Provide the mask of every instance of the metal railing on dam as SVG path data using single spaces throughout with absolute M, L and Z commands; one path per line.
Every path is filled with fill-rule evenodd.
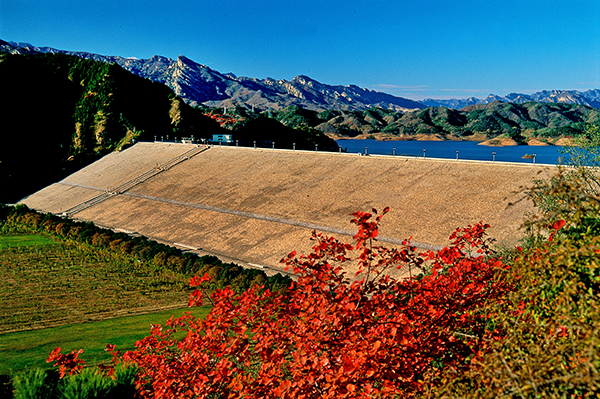
M 458 150 L 455 158 L 448 158 L 428 156 L 425 148 L 422 155 L 403 155 L 394 153 L 392 154 L 382 154 L 372 153 L 368 151 L 367 145 L 364 151 L 358 152 L 344 152 L 340 146 L 337 151 L 330 151 L 319 149 L 318 145 L 313 149 L 296 149 L 294 144 L 293 148 L 279 148 L 273 145 L 269 146 L 260 146 L 256 145 L 248 146 L 240 145 L 236 143 L 222 144 L 211 143 L 206 145 L 210 148 L 215 147 L 231 150 L 237 149 L 241 150 L 276 151 L 304 153 L 318 153 L 324 155 L 332 155 L 355 156 L 373 158 L 396 159 L 403 160 L 407 159 L 440 162 L 453 162 L 481 164 L 491 164 L 524 167 L 554 167 L 558 165 L 552 164 L 536 162 L 535 157 L 529 162 L 516 162 L 496 160 L 495 155 L 490 159 L 483 160 L 464 158 L 459 157 Z M 179 141 L 167 140 L 155 141 L 155 143 L 186 144 Z

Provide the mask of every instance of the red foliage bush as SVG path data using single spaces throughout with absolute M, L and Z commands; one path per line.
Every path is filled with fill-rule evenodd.
M 221 127 L 227 126 L 229 125 L 233 125 L 238 122 L 237 121 L 236 119 L 225 115 L 214 113 L 212 111 L 205 115 L 218 122 Z
M 438 373 L 449 368 L 458 370 L 470 367 L 470 360 L 484 352 L 487 343 L 499 333 L 487 327 L 490 317 L 482 305 L 503 296 L 507 288 L 497 274 L 506 267 L 500 260 L 490 257 L 484 236 L 487 225 L 480 224 L 457 230 L 451 237 L 452 245 L 440 251 L 417 254 L 408 241 L 400 250 L 373 245 L 381 218 L 387 211 L 387 207 L 381 216 L 357 211 L 353 220 L 358 227 L 354 246 L 313 232 L 313 253 L 299 256 L 293 251 L 282 261 L 299 276 L 286 293 L 275 293 L 255 287 L 238 294 L 228 287 L 211 294 L 214 307 L 208 317 L 199 321 L 189 314 L 168 320 L 165 327 L 154 325 L 149 336 L 137 342 L 135 350 L 120 355 L 112 345 L 108 347 L 117 361 L 132 362 L 139 366 L 138 385 L 142 396 L 147 398 L 228 397 L 278 397 L 289 398 L 312 397 L 371 397 L 397 395 L 409 396 L 420 392 L 424 384 L 435 380 Z M 401 267 L 419 268 L 426 272 L 410 279 L 393 279 L 384 272 Z M 360 268 L 353 278 L 347 276 L 342 266 L 355 260 Z M 200 289 L 191 295 L 190 305 L 200 305 L 203 295 Z M 210 277 L 192 279 L 191 286 L 201 287 Z M 177 340 L 173 334 L 179 331 L 187 332 L 183 339 Z M 353 249 L 359 249 L 356 259 L 350 256 Z

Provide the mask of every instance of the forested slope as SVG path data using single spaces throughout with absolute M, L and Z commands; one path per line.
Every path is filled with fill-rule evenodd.
M 110 151 L 121 148 L 135 139 L 153 139 L 153 135 L 178 134 L 208 135 L 221 130 L 218 124 L 187 106 L 165 86 L 133 75 L 118 66 L 59 54 L 49 54 L 22 56 L 3 53 L 0 57 L 0 96 L 4 105 L 0 111 L 1 131 L 0 162 L 0 173 L 1 201 L 14 201 L 76 170 Z
M 474 105 L 458 110 L 442 107 L 431 107 L 404 113 L 380 108 L 373 108 L 362 111 L 349 111 L 333 110 L 318 112 L 291 106 L 274 113 L 275 118 L 288 126 L 295 127 L 303 126 L 313 128 L 335 137 L 375 138 L 388 140 L 401 138 L 405 139 L 416 138 L 420 135 L 435 135 L 438 139 L 457 140 L 472 140 L 483 141 L 501 137 L 512 138 L 517 144 L 527 144 L 531 139 L 535 139 L 552 143 L 561 138 L 580 136 L 590 124 L 597 123 L 600 117 L 600 110 L 577 104 L 561 104 L 530 102 L 521 104 L 498 102 L 488 104 Z

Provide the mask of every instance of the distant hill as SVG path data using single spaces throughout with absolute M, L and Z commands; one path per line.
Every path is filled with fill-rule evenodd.
M 408 139 L 426 136 L 449 140 L 472 140 L 483 141 L 498 138 L 508 138 L 519 144 L 526 144 L 531 138 L 551 143 L 562 137 L 577 136 L 583 132 L 589 123 L 596 123 L 600 121 L 600 110 L 583 105 L 562 103 L 548 103 L 530 102 L 519 104 L 496 101 L 488 104 L 471 105 L 460 110 L 443 107 L 431 107 L 404 113 L 378 108 L 374 108 L 363 111 L 329 111 L 319 112 L 307 110 L 292 106 L 274 113 L 274 117 L 288 126 L 304 126 L 314 128 L 336 138 L 352 137 L 390 140 L 399 138 Z
M 2 53 L 4 45 L 0 42 L 0 100 L 3 105 L 0 109 L 0 202 L 14 202 L 35 191 L 62 178 L 113 150 L 117 150 L 129 145 L 135 140 L 173 139 L 179 137 L 212 138 L 212 134 L 232 132 L 221 127 L 219 121 L 205 114 L 207 110 L 192 108 L 165 85 L 134 75 L 117 65 L 58 53 L 32 52 L 28 55 Z M 314 148 L 316 143 L 322 151 L 338 149 L 336 143 L 319 131 L 295 130 L 256 113 L 249 113 L 243 123 L 239 123 L 233 130 L 241 144 L 269 145 L 275 140 L 279 147 L 296 142 L 297 148 Z
M 297 76 L 290 81 L 282 80 L 238 77 L 230 73 L 224 74 L 182 56 L 175 60 L 159 56 L 155 56 L 149 59 L 136 59 L 113 56 L 106 56 L 83 52 L 71 52 L 45 47 L 36 47 L 26 43 L 0 42 L 0 50 L 21 54 L 29 54 L 37 52 L 50 53 L 65 53 L 87 59 L 116 63 L 132 73 L 169 86 L 176 94 L 192 105 L 201 104 L 212 107 L 230 107 L 242 105 L 262 110 L 272 109 L 279 110 L 291 105 L 295 105 L 314 110 L 338 109 L 343 110 L 362 110 L 372 107 L 378 107 L 403 111 L 425 108 L 422 103 L 384 93 L 366 89 L 353 85 L 345 86 L 324 84 L 305 76 Z
M 496 101 L 516 103 L 520 104 L 528 102 L 559 103 L 575 104 L 584 105 L 595 108 L 600 108 L 600 90 L 595 89 L 582 92 L 574 90 L 545 90 L 531 94 L 511 93 L 505 96 L 490 95 L 484 99 L 480 99 L 473 97 L 465 99 L 454 99 L 446 100 L 426 99 L 419 102 L 429 107 L 434 106 L 441 106 L 456 109 L 461 109 L 470 105 L 489 104 Z

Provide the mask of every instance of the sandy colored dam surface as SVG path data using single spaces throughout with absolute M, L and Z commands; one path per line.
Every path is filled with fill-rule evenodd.
M 411 236 L 423 249 L 448 245 L 448 237 L 456 228 L 483 221 L 491 225 L 490 235 L 503 244 L 514 245 L 521 236 L 520 227 L 525 213 L 533 210 L 533 205 L 526 197 L 525 190 L 536 179 L 547 178 L 555 172 L 555 167 L 544 165 L 492 163 L 383 156 L 360 156 L 350 154 L 225 147 L 199 148 L 193 145 L 158 143 L 139 143 L 125 151 L 114 153 L 21 201 L 30 207 L 44 212 L 61 213 L 104 194 L 98 202 L 77 210 L 69 217 L 93 222 L 110 228 L 139 234 L 184 248 L 196 248 L 199 253 L 212 253 L 245 266 L 265 266 L 271 270 L 281 269 L 280 259 L 293 250 L 306 253 L 311 247 L 310 235 L 313 228 L 349 241 L 355 229 L 350 222 L 352 212 L 390 206 L 392 211 L 383 219 L 380 236 L 391 245 Z

